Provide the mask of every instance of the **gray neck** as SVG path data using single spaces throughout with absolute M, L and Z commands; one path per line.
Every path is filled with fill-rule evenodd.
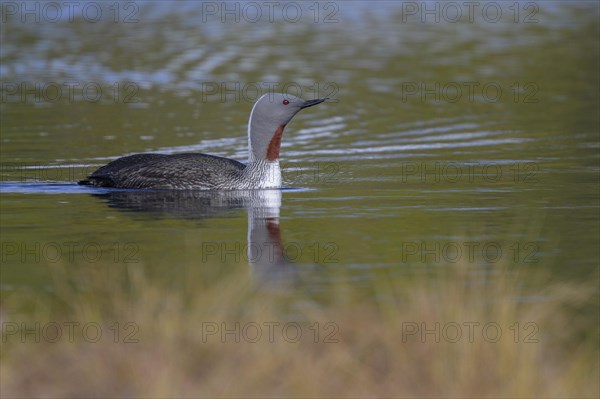
M 257 161 L 266 161 L 266 155 L 268 146 L 278 126 L 273 126 L 273 124 L 265 120 L 259 120 L 251 115 L 248 128 L 248 136 L 249 156 L 248 161 L 249 163 Z

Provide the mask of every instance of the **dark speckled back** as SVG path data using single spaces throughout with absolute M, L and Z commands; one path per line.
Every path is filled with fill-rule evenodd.
M 103 187 L 170 189 L 215 189 L 232 188 L 234 184 L 242 178 L 242 173 L 246 166 L 241 163 L 231 159 L 198 153 L 184 153 L 175 155 L 153 154 L 138 154 L 117 159 L 95 171 L 88 179 L 80 181 L 79 184 Z

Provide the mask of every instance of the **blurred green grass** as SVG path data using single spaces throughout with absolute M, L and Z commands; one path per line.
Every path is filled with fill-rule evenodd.
M 52 266 L 50 291 L 3 291 L 0 310 L 3 326 L 0 384 L 2 397 L 439 397 L 598 397 L 598 291 L 594 283 L 555 282 L 538 271 L 515 270 L 501 264 L 490 281 L 464 264 L 441 266 L 433 278 L 430 273 L 409 273 L 402 279 L 389 279 L 382 273 L 369 280 L 369 300 L 351 283 L 332 284 L 324 296 L 328 301 L 301 299 L 291 286 L 272 287 L 253 280 L 246 272 L 234 273 L 211 285 L 194 278 L 194 268 L 187 268 L 189 278 L 174 287 L 165 287 L 165 281 L 147 275 L 142 265 L 130 265 L 125 268 L 83 268 L 74 275 L 59 264 Z M 62 336 L 54 344 L 55 331 L 48 327 L 35 343 L 35 334 L 7 331 L 7 327 L 32 328 L 39 321 L 42 330 L 51 323 L 80 322 L 71 341 L 64 327 Z M 80 328 L 94 322 L 103 332 L 96 343 L 93 328 L 84 339 Z M 298 323 L 285 332 L 286 323 Z

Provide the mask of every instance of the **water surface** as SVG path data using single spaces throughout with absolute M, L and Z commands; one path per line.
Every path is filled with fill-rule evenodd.
M 599 159 L 598 6 L 596 2 L 538 2 L 535 10 L 523 3 L 518 17 L 502 2 L 503 18 L 493 23 L 480 16 L 454 23 L 441 18 L 439 22 L 408 13 L 401 2 L 324 2 L 316 24 L 308 3 L 301 2 L 304 18 L 294 23 L 282 17 L 260 22 L 221 20 L 219 15 L 208 15 L 201 2 L 138 2 L 135 22 L 124 23 L 124 8 L 116 23 L 109 10 L 97 24 L 80 18 L 35 24 L 9 15 L 2 25 L 1 177 L 2 291 L 53 291 L 49 271 L 58 262 L 76 277 L 84 270 L 109 266 L 120 272 L 134 265 L 176 287 L 192 270 L 204 285 L 235 272 L 295 287 L 286 294 L 301 300 L 341 284 L 362 291 L 375 274 L 401 280 L 406 273 L 431 272 L 462 262 L 492 285 L 497 265 L 549 271 L 556 280 L 586 280 L 598 270 L 598 163 Z M 247 156 L 246 123 L 255 98 L 271 89 L 309 97 L 331 96 L 328 102 L 300 113 L 286 129 L 281 152 L 286 190 L 279 191 L 279 201 L 253 195 L 134 193 L 78 187 L 75 182 L 110 160 L 133 153 L 197 151 L 244 160 Z M 277 260 L 251 257 L 252 242 L 277 243 Z M 325 13 L 335 12 L 326 23 Z

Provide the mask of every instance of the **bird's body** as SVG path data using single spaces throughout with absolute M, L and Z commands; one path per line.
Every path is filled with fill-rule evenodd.
M 120 158 L 98 169 L 79 184 L 103 187 L 112 187 L 136 189 L 192 189 L 203 190 L 264 188 L 279 187 L 281 182 L 278 162 L 272 163 L 264 162 L 247 165 L 231 159 L 198 153 L 185 153 L 172 155 L 156 154 L 138 154 Z
M 248 131 L 249 151 L 248 163 L 244 164 L 232 159 L 198 153 L 187 153 L 170 155 L 160 154 L 138 154 L 119 158 L 98 169 L 87 178 L 78 183 L 82 185 L 136 189 L 181 189 L 204 190 L 248 189 L 276 188 L 281 186 L 281 172 L 279 166 L 279 154 L 281 139 L 285 126 L 297 112 L 304 108 L 323 102 L 326 99 L 321 99 L 305 101 L 293 96 L 278 94 L 266 94 L 257 101 L 250 116 Z

